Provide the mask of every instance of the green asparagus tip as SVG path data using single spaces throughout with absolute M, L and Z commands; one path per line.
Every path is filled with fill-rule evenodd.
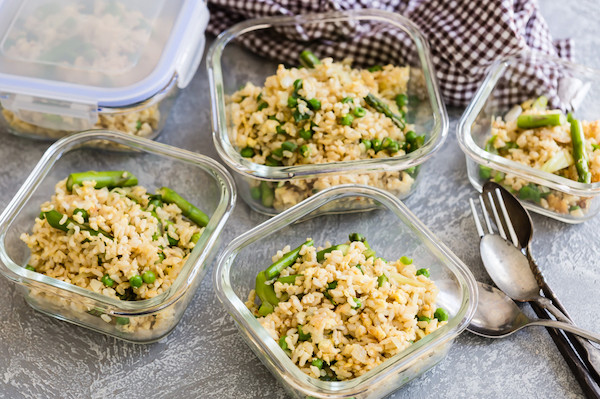
M 95 189 L 106 187 L 110 188 L 134 186 L 138 184 L 137 177 L 127 171 L 86 171 L 88 172 L 73 173 L 69 175 L 66 185 L 68 191 L 72 191 L 73 186 L 77 185 L 81 186 L 85 181 L 96 181 Z
M 182 211 L 183 215 L 188 218 L 201 227 L 205 227 L 209 221 L 209 217 L 203 212 L 186 200 L 173 190 L 167 187 L 163 187 L 157 191 L 164 202 L 176 204 Z

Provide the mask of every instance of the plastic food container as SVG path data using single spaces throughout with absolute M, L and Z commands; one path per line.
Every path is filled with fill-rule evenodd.
M 214 273 L 215 288 L 219 299 L 233 318 L 243 338 L 261 361 L 294 398 L 382 398 L 443 360 L 454 338 L 466 328 L 474 314 L 478 296 L 475 279 L 469 269 L 420 222 L 396 197 L 382 190 L 360 185 L 342 185 L 324 190 L 233 240 L 220 255 Z M 410 254 L 417 264 L 426 264 L 430 268 L 431 278 L 440 288 L 437 304 L 445 307 L 446 301 L 460 304 L 460 308 L 451 311 L 448 323 L 360 377 L 340 382 L 327 382 L 308 376 L 296 366 L 245 305 L 250 290 L 254 288 L 257 273 L 272 263 L 271 256 L 286 245 L 302 241 L 311 236 L 316 242 L 344 242 L 351 232 L 359 232 L 365 235 L 373 248 L 386 259 L 396 259 L 402 254 Z M 380 203 L 380 209 L 375 212 L 339 215 L 324 214 L 324 209 L 349 198 L 369 199 Z
M 232 178 L 222 166 L 210 158 L 145 139 L 108 131 L 90 131 L 64 138 L 50 147 L 0 217 L 0 273 L 15 283 L 30 306 L 53 317 L 64 320 L 135 343 L 147 343 L 159 340 L 173 330 L 190 301 L 218 249 L 219 236 L 232 211 L 236 197 Z M 114 299 L 24 268 L 30 256 L 29 247 L 18 238 L 24 232 L 30 232 L 43 202 L 49 200 L 54 191 L 55 184 L 73 171 L 104 170 L 108 168 L 130 171 L 138 177 L 139 183 L 152 192 L 166 183 L 204 211 L 210 216 L 210 221 L 172 286 L 154 298 L 137 301 L 127 301 Z M 93 149 L 88 146 L 98 140 L 116 143 L 132 151 L 122 152 Z
M 294 17 L 270 17 L 246 21 L 236 25 L 221 34 L 212 45 L 207 56 L 207 63 L 212 101 L 213 138 L 219 155 L 233 170 L 240 195 L 251 208 L 259 212 L 270 215 L 276 214 L 320 190 L 322 186 L 342 184 L 333 178 L 324 183 L 326 178 L 344 176 L 343 183 L 375 184 L 390 191 L 399 198 L 404 198 L 415 191 L 418 181 L 418 167 L 440 149 L 447 135 L 448 124 L 446 111 L 442 101 L 433 69 L 426 40 L 413 23 L 397 14 L 376 10 L 359 10 L 355 11 L 302 15 Z M 278 60 L 268 60 L 242 49 L 236 42 L 257 39 L 269 35 L 277 35 L 281 32 L 309 32 L 322 28 L 326 23 L 345 28 L 350 26 L 357 31 L 374 28 L 384 30 L 391 28 L 400 29 L 402 33 L 386 39 L 411 44 L 410 50 L 404 56 L 400 53 L 388 63 L 398 66 L 411 66 L 407 94 L 410 99 L 406 118 L 408 123 L 414 125 L 414 132 L 426 135 L 425 144 L 417 150 L 402 156 L 289 166 L 267 166 L 253 162 L 241 156 L 240 151 L 233 143 L 233 118 L 228 109 L 229 97 L 248 82 L 263 87 L 266 77 L 276 74 Z M 346 212 L 372 209 L 374 205 L 369 202 L 359 202 L 349 199 L 346 203 L 338 203 L 339 207 L 328 212 Z M 329 55 L 319 53 L 315 43 L 345 43 L 349 37 L 341 35 L 308 42 L 301 48 L 313 50 L 320 59 Z M 403 184 L 397 186 L 387 185 L 382 175 L 386 172 L 401 173 Z M 274 205 L 270 206 L 259 193 L 263 189 L 274 192 Z M 352 64 L 358 67 L 371 67 L 377 60 L 372 58 L 369 65 Z M 406 171 L 410 178 L 406 176 L 398 171 Z M 388 61 L 378 61 L 384 64 Z
M 0 127 L 16 135 L 45 140 L 55 140 L 68 134 L 88 129 L 109 129 L 154 139 L 163 127 L 179 90 L 185 88 L 192 78 L 202 57 L 205 39 L 204 32 L 208 19 L 208 11 L 204 1 L 186 0 L 155 0 L 151 1 L 123 0 L 96 2 L 89 0 L 35 0 L 23 1 L 11 0 L 0 3 Z
M 600 101 L 600 71 L 578 65 L 556 58 L 534 53 L 529 55 L 520 55 L 500 60 L 491 67 L 486 78 L 462 116 L 457 128 L 457 137 L 461 148 L 466 155 L 468 177 L 473 186 L 480 191 L 487 180 L 492 179 L 502 182 L 504 176 L 513 176 L 524 181 L 526 185 L 533 184 L 533 189 L 542 194 L 539 199 L 531 199 L 511 189 L 525 207 L 533 211 L 567 223 L 581 223 L 595 216 L 600 209 L 600 201 L 597 197 L 600 192 L 600 182 L 588 184 L 579 182 L 533 168 L 485 151 L 486 142 L 491 138 L 491 126 L 493 118 L 504 117 L 515 104 L 544 95 L 549 98 L 549 108 L 561 108 L 564 113 L 573 112 L 579 120 L 594 121 L 600 119 L 597 105 Z M 516 83 L 522 79 L 519 69 L 525 66 L 536 68 L 541 75 L 551 79 L 552 85 L 537 84 L 530 92 L 520 92 Z M 546 199 L 550 196 L 578 205 L 562 209 L 550 206 Z M 508 92 L 512 94 L 510 105 L 504 100 Z

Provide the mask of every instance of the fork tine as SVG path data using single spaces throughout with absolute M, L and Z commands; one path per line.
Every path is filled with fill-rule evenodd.
M 509 230 L 510 235 L 513 245 L 518 248 L 519 246 L 519 241 L 515 231 L 511 220 L 508 214 L 502 195 L 501 191 L 496 187 L 495 192 L 496 196 L 500 205 L 501 210 L 508 230 Z
M 479 195 L 479 200 L 482 210 L 484 217 L 484 218 L 489 234 L 494 234 L 494 233 L 485 204 L 482 195 Z
M 496 208 L 497 208 L 493 197 L 490 192 L 487 192 L 488 198 L 489 201 L 493 212 L 496 225 L 498 229 L 500 235 L 503 239 L 507 240 L 507 237 L 504 230 L 503 226 L 501 222 Z
M 474 219 L 477 231 L 480 237 L 484 237 L 484 232 L 479 219 L 478 214 L 476 210 L 474 202 L 472 198 L 469 199 L 472 215 Z

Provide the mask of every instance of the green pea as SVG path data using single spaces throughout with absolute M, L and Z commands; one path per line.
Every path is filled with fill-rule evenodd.
M 261 196 L 260 189 L 258 186 L 250 188 L 250 192 L 251 198 L 256 201 L 259 200 L 260 200 Z
M 344 104 L 353 102 L 353 98 L 349 96 L 344 98 L 340 102 Z
M 294 143 L 289 141 L 285 141 L 287 142 L 282 143 L 281 147 L 284 151 L 288 151 L 293 152 L 297 149 L 298 145 Z
M 381 148 L 382 149 L 387 149 L 392 145 L 393 141 L 394 140 L 388 137 L 387 137 L 382 141 Z
M 302 145 L 299 151 L 301 155 L 305 158 L 311 157 L 310 156 L 310 148 L 306 145 Z
M 84 209 L 80 208 L 76 208 L 73 212 L 73 215 L 75 215 L 79 213 L 86 222 L 89 220 L 89 213 Z
M 312 360 L 311 365 L 317 367 L 318 369 L 322 369 L 323 365 L 323 360 L 317 358 Z
M 353 111 L 354 116 L 358 118 L 364 117 L 366 114 L 366 109 L 362 107 L 358 106 L 360 107 L 356 107 Z
M 308 106 L 313 110 L 317 110 L 321 109 L 321 101 L 315 98 L 308 100 Z
M 401 262 L 405 265 L 409 265 L 413 263 L 413 259 L 409 258 L 405 256 L 402 256 L 400 259 Z
M 408 131 L 405 135 L 405 138 L 408 143 L 412 143 L 416 141 L 417 136 L 415 132 L 411 130 L 412 131 Z
M 479 165 L 479 177 L 484 180 L 488 180 L 491 178 L 492 170 L 491 168 L 483 165 Z
M 32 266 L 28 264 L 27 264 L 25 268 L 26 270 L 35 271 L 37 270 Z
M 142 278 L 145 283 L 150 284 L 154 283 L 156 280 L 156 276 L 154 272 L 150 270 L 148 270 L 143 273 Z
M 101 279 L 101 281 L 104 285 L 108 287 L 112 287 L 114 285 L 114 281 L 108 274 L 104 274 L 104 275 Z
M 389 281 L 386 275 L 383 274 L 379 276 L 377 282 L 378 280 L 378 287 L 382 287 L 385 282 Z
M 422 275 L 428 278 L 430 277 L 430 273 L 429 269 L 425 268 L 421 268 L 416 271 L 416 275 Z
M 431 320 L 430 318 L 423 316 L 419 316 L 417 320 L 420 322 L 424 321 L 426 322 L 430 322 Z
M 244 147 L 240 152 L 241 156 L 245 158 L 250 158 L 254 156 L 254 149 L 250 147 Z
M 129 279 L 130 285 L 133 287 L 138 288 L 142 286 L 143 280 L 141 276 L 139 275 L 135 275 Z
M 116 324 L 121 325 L 125 325 L 129 324 L 129 318 L 125 317 L 117 317 L 115 318 Z
M 306 333 L 303 331 L 303 327 L 302 325 L 298 325 L 297 327 L 299 339 L 299 341 L 306 341 L 310 339 L 311 338 L 311 334 L 310 333 Z
M 435 318 L 439 321 L 447 321 L 449 317 L 448 313 L 445 309 L 440 307 L 441 308 L 437 308 L 434 314 L 434 318 Z
M 311 139 L 313 134 L 311 130 L 307 130 L 303 129 L 299 131 L 299 135 L 302 139 L 307 140 Z
M 290 108 L 294 108 L 296 107 L 298 102 L 297 103 L 297 98 L 290 96 L 287 101 L 287 106 Z
M 394 140 L 393 139 L 391 145 L 390 143 L 387 149 L 391 154 L 395 153 L 399 151 L 400 147 L 398 142 Z
M 375 152 L 377 152 L 381 150 L 381 140 L 380 140 L 377 138 L 376 138 L 371 141 L 372 143 L 372 147 Z
M 342 117 L 340 123 L 345 126 L 351 126 L 353 122 L 354 118 L 351 114 L 347 114 L 343 116 Z
M 349 236 L 349 240 L 352 242 L 358 241 L 360 242 L 364 242 L 366 241 L 366 237 L 363 235 L 359 233 L 351 233 Z
M 408 96 L 405 94 L 399 94 L 395 97 L 395 101 L 399 109 L 402 109 L 408 102 Z
M 365 150 L 369 150 L 372 146 L 372 144 L 371 140 L 365 139 L 361 139 L 361 143 L 363 143 L 365 147 Z
M 280 337 L 279 341 L 278 342 L 280 347 L 284 350 L 288 350 L 289 347 L 288 346 L 286 341 L 287 336 L 283 335 L 285 336 Z

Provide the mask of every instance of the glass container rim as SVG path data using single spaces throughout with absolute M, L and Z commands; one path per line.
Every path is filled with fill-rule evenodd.
M 94 301 L 95 304 L 105 308 L 109 314 L 128 316 L 138 316 L 157 312 L 170 306 L 177 301 L 185 294 L 200 271 L 200 267 L 216 249 L 218 238 L 235 205 L 236 195 L 233 179 L 224 167 L 210 157 L 144 138 L 107 130 L 89 130 L 69 135 L 57 141 L 48 148 L 7 206 L 0 215 L 0 273 L 9 280 L 19 284 L 25 282 L 34 284 L 41 289 L 54 289 Z M 108 297 L 99 293 L 38 273 L 28 270 L 14 262 L 6 251 L 4 244 L 7 232 L 16 218 L 25 207 L 27 202 L 46 177 L 54 165 L 64 154 L 86 147 L 84 144 L 98 140 L 104 140 L 128 147 L 133 150 L 188 163 L 202 169 L 214 179 L 219 186 L 220 192 L 220 200 L 207 225 L 197 244 L 184 265 L 180 274 L 169 289 L 153 298 L 137 301 L 125 301 Z
M 569 194 L 579 196 L 595 196 L 600 194 L 600 182 L 592 183 L 583 183 L 550 173 L 539 170 L 488 152 L 475 143 L 471 134 L 471 128 L 475 122 L 477 116 L 482 110 L 487 100 L 507 68 L 523 59 L 535 59 L 555 63 L 567 69 L 586 75 L 595 75 L 600 81 L 600 70 L 595 69 L 553 56 L 548 55 L 535 51 L 525 51 L 518 54 L 496 60 L 489 68 L 485 78 L 462 115 L 456 129 L 456 134 L 459 145 L 466 156 L 481 164 L 505 173 L 510 173 L 538 184 Z
M 384 379 L 407 368 L 423 355 L 453 339 L 466 329 L 475 312 L 478 295 L 475 278 L 469 268 L 418 219 L 400 200 L 383 190 L 363 185 L 347 184 L 328 188 L 235 238 L 221 252 L 213 273 L 213 283 L 218 298 L 238 325 L 240 331 L 247 334 L 253 345 L 262 353 L 268 357 L 270 362 L 275 364 L 280 374 L 288 372 L 285 379 L 291 386 L 303 389 L 306 394 L 319 393 L 352 395 L 362 391 L 369 385 Z M 443 263 L 456 279 L 460 287 L 462 298 L 461 305 L 455 316 L 444 326 L 418 341 L 403 352 L 389 359 L 363 375 L 346 381 L 334 382 L 326 382 L 313 378 L 302 372 L 280 348 L 278 344 L 258 322 L 242 300 L 233 290 L 230 280 L 230 269 L 239 252 L 245 247 L 298 221 L 329 202 L 342 198 L 362 196 L 377 201 L 399 218 L 404 217 L 415 227 L 436 250 L 447 257 L 451 261 Z
M 435 73 L 427 40 L 414 23 L 401 15 L 382 10 L 364 9 L 305 14 L 296 16 L 280 16 L 257 18 L 238 23 L 223 32 L 215 39 L 207 53 L 206 62 L 212 106 L 212 118 L 213 140 L 218 153 L 225 163 L 239 173 L 255 178 L 272 181 L 297 179 L 350 172 L 358 172 L 395 171 L 409 168 L 425 162 L 441 148 L 447 136 L 449 123 L 447 113 L 443 102 Z M 252 162 L 241 156 L 231 143 L 227 134 L 225 98 L 221 60 L 222 53 L 227 44 L 239 36 L 249 32 L 281 26 L 322 22 L 343 21 L 348 20 L 368 20 L 384 22 L 404 30 L 412 40 L 424 73 L 426 87 L 434 121 L 429 140 L 418 150 L 398 157 L 380 158 L 306 165 L 272 167 Z

